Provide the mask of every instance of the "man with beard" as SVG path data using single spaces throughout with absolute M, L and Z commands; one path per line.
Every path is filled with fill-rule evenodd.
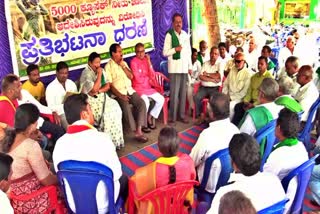
M 26 90 L 36 99 L 41 103 L 44 104 L 46 104 L 45 99 L 45 89 L 44 85 L 40 80 L 39 69 L 38 65 L 32 64 L 31 64 L 26 68 L 27 74 L 29 79 L 22 85 L 22 88 Z

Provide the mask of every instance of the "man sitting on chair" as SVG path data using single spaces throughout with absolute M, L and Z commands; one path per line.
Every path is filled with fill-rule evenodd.
M 308 160 L 308 154 L 303 143 L 298 141 L 297 137 L 299 130 L 299 119 L 297 113 L 293 112 L 286 108 L 285 108 L 280 111 L 275 131 L 275 135 L 280 142 L 274 146 L 272 151 L 269 156 L 263 168 L 263 172 L 269 172 L 279 177 L 281 181 L 288 173 Z M 289 209 L 294 199 L 297 186 L 296 179 L 295 182 L 290 182 L 287 192 L 287 196 L 290 200 L 286 205 L 286 210 L 290 210 Z
M 265 78 L 260 85 L 259 90 L 258 100 L 260 104 L 246 112 L 239 126 L 241 132 L 244 132 L 252 136 L 260 129 L 272 120 L 278 118 L 278 113 L 284 106 L 278 105 L 273 101 L 278 97 L 279 86 L 275 80 L 271 78 Z
M 207 213 L 214 214 L 218 213 L 218 210 L 221 198 L 227 193 L 234 190 L 238 190 L 244 193 L 246 197 L 250 199 L 256 210 L 259 211 L 285 199 L 286 196 L 280 181 L 278 177 L 269 173 L 259 172 L 261 161 L 259 150 L 259 146 L 253 137 L 245 133 L 235 134 L 231 140 L 229 145 L 229 149 L 232 165 L 235 172 L 230 175 L 229 184 L 220 188 L 215 195 L 210 209 Z
M 94 119 L 92 111 L 88 102 L 88 96 L 85 94 L 76 94 L 68 97 L 64 104 L 64 110 L 67 121 L 70 125 L 68 126 L 67 133 L 60 138 L 57 142 L 53 152 L 53 159 L 55 170 L 58 171 L 58 164 L 66 160 L 91 161 L 95 161 L 108 167 L 113 171 L 114 187 L 114 197 L 116 202 L 119 195 L 125 199 L 127 195 L 127 177 L 122 175 L 121 165 L 117 155 L 115 147 L 111 140 L 110 136 L 103 132 L 99 132 L 93 127 Z M 99 185 L 96 194 L 102 197 L 97 197 L 97 204 L 99 213 L 107 213 L 108 207 L 107 191 L 104 187 Z M 75 207 L 73 201 L 68 201 L 69 207 L 71 208 Z
M 300 103 L 302 107 L 304 112 L 301 119 L 302 122 L 306 122 L 308 118 L 309 114 L 309 111 L 314 102 L 318 99 L 319 95 L 319 92 L 313 80 L 313 71 L 311 66 L 309 65 L 304 65 L 299 69 L 297 77 L 297 81 L 300 85 L 301 86 L 296 94 L 294 98 Z
M 164 97 L 153 88 L 152 89 L 152 84 L 154 85 L 153 81 L 155 81 L 155 77 L 149 54 L 145 54 L 145 49 L 143 43 L 137 43 L 135 47 L 135 51 L 136 55 L 131 61 L 130 66 L 133 74 L 132 85 L 133 88 L 139 95 L 143 100 L 145 102 L 147 111 L 148 111 L 150 104 L 149 98 L 155 101 L 155 104 L 148 114 L 147 119 L 147 124 L 150 129 L 156 129 L 155 121 L 158 117 L 160 113 L 164 103 Z
M 201 80 L 201 86 L 200 86 L 198 91 L 195 95 L 194 98 L 196 117 L 199 117 L 197 123 L 197 124 L 201 124 L 204 120 L 205 118 L 205 114 L 201 113 L 202 105 L 202 99 L 206 97 L 210 97 L 214 92 L 218 92 L 220 87 L 222 83 L 223 72 L 223 68 L 220 67 L 220 62 L 218 61 L 219 55 L 219 49 L 216 47 L 212 47 L 210 53 L 210 60 L 206 62 L 202 65 L 202 67 L 201 71 L 199 75 L 199 79 Z
M 228 145 L 233 135 L 239 133 L 239 129 L 235 125 L 230 122 L 229 115 L 229 98 L 227 95 L 217 92 L 212 95 L 210 99 L 210 104 L 212 112 L 211 116 L 213 120 L 209 125 L 209 127 L 202 132 L 199 137 L 197 141 L 190 154 L 197 168 L 197 172 L 200 183 L 203 178 L 205 162 L 211 155 L 222 149 L 228 148 Z M 221 165 L 219 160 L 215 160 L 212 165 L 209 176 L 212 179 L 209 179 L 205 189 L 207 192 L 214 193 L 215 191 L 221 169 Z

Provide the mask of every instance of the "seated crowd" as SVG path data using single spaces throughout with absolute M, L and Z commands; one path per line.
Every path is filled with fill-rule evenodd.
M 48 195 L 44 193 L 23 203 L 11 198 L 11 205 L 4 193 L 17 196 L 33 193 L 45 186 L 60 186 L 56 174 L 59 170 L 59 164 L 67 160 L 94 161 L 110 168 L 113 173 L 115 201 L 120 197 L 134 206 L 134 213 L 153 212 L 153 208 L 131 196 L 133 192 L 140 196 L 158 188 L 181 181 L 197 180 L 202 182 L 206 160 L 213 154 L 223 149 L 229 150 L 233 171 L 230 175 L 229 183 L 217 188 L 218 179 L 222 169 L 220 160 L 215 160 L 212 165 L 205 191 L 215 195 L 208 205 L 207 213 L 229 213 L 236 209 L 243 210 L 243 213 L 255 213 L 280 201 L 289 198 L 285 212 L 289 212 L 297 187 L 297 182 L 290 183 L 288 191 L 283 190 L 281 181 L 289 172 L 308 160 L 308 153 L 302 142 L 298 141 L 298 134 L 306 123 L 311 106 L 319 98 L 319 92 L 313 81 L 313 68 L 309 65 L 299 66 L 299 59 L 294 56 L 282 57 L 280 73 L 272 56 L 270 47 L 264 46 L 260 53 L 257 49 L 254 38 L 250 38 L 247 51 L 239 47 L 231 55 L 225 42 L 207 51 L 206 41 L 200 41 L 200 53 L 190 47 L 181 28 L 181 14 L 173 16 L 173 29 L 169 30 L 166 36 L 163 54 L 169 58 L 169 78 L 172 85 L 170 96 L 170 126 L 161 129 L 157 143 L 161 156 L 151 163 L 136 170 L 135 174 L 129 178 L 123 174 L 120 161 L 116 151 L 124 147 L 124 128 L 129 128 L 138 142 L 144 143 L 149 140 L 144 134 L 156 129 L 156 121 L 164 104 L 164 97 L 157 89 L 155 74 L 150 58 L 145 52 L 144 45 L 139 42 L 135 47 L 136 56 L 130 61 L 130 66 L 124 61 L 121 46 L 113 43 L 109 49 L 111 60 L 102 68 L 100 55 L 94 52 L 89 55 L 87 65 L 81 74 L 79 88 L 68 76 L 69 68 L 65 62 L 58 62 L 56 68 L 56 78 L 45 88 L 39 77 L 39 66 L 30 64 L 27 69 L 29 80 L 21 84 L 19 77 L 12 74 L 5 76 L 1 83 L 0 111 L 5 113 L 0 114 L 0 209 L 10 213 L 45 213 L 49 207 Z M 210 124 L 200 135 L 190 154 L 178 153 L 180 138 L 174 126 L 177 119 L 184 123 L 188 123 L 185 111 L 186 99 L 197 117 L 196 124 L 200 124 L 206 121 Z M 255 134 L 268 123 L 276 119 L 275 135 L 279 143 L 275 144 L 261 172 L 260 167 L 262 163 L 261 154 L 265 151 L 255 140 Z M 107 213 L 109 204 L 105 185 L 98 185 L 96 194 L 98 213 Z M 319 168 L 315 167 L 311 188 L 313 192 L 316 203 L 320 203 L 320 191 Z M 57 187 L 58 203 L 63 206 L 65 202 L 72 211 L 76 212 L 75 203 L 67 190 L 65 197 Z M 188 191 L 184 205 L 187 211 L 193 206 L 195 190 Z M 204 98 L 208 98 L 208 115 L 203 112 Z M 176 72 L 176 68 L 181 68 L 185 73 Z M 243 205 L 238 207 L 236 201 Z

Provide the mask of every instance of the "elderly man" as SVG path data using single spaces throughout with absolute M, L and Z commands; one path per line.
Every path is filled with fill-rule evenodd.
M 248 64 L 249 69 L 254 72 L 257 72 L 257 61 L 260 54 L 257 49 L 257 46 L 255 38 L 252 38 L 249 40 L 249 44 L 247 52 L 245 52 L 246 56 L 246 60 Z
M 135 51 L 136 55 L 131 61 L 130 66 L 133 73 L 132 85 L 133 87 L 146 104 L 146 108 L 148 111 L 150 104 L 149 98 L 155 101 L 155 105 L 150 109 L 150 113 L 148 113 L 147 120 L 148 126 L 151 130 L 156 128 L 155 121 L 158 117 L 160 113 L 164 103 L 164 98 L 157 90 L 153 88 L 151 83 L 155 80 L 155 76 L 149 54 L 145 54 L 145 49 L 143 43 L 137 43 L 135 47 Z
M 146 132 L 150 132 L 150 130 L 147 126 L 147 122 L 146 118 L 147 114 L 146 106 L 143 100 L 136 92 L 132 87 L 131 82 L 133 75 L 127 64 L 123 59 L 122 49 L 119 44 L 114 43 L 110 46 L 109 50 L 111 57 L 110 61 L 106 64 L 105 69 L 107 74 L 108 80 L 111 85 L 111 90 L 115 98 L 118 102 L 121 108 L 123 115 L 123 119 L 125 124 L 129 124 L 131 130 L 135 132 L 135 137 L 137 141 L 144 143 L 148 141 L 148 138 L 143 135 L 142 131 Z M 135 109 L 137 113 L 137 120 L 136 122 L 130 104 L 132 104 Z
M 299 69 L 299 59 L 295 56 L 289 56 L 285 62 L 285 66 L 280 70 L 278 79 L 282 78 L 282 77 L 286 76 L 290 77 L 293 81 L 294 84 L 293 87 L 291 94 L 293 97 L 296 94 L 300 87 L 299 83 L 297 81 L 297 76 Z
M 306 122 L 309 114 L 309 111 L 312 105 L 317 99 L 319 96 L 319 92 L 313 80 L 313 71 L 311 66 L 309 65 L 303 65 L 299 70 L 297 77 L 297 81 L 301 86 L 294 97 L 301 105 L 304 111 L 303 115 L 302 116 L 301 121 Z
M 168 69 L 170 81 L 170 99 L 169 114 L 170 118 L 169 124 L 174 126 L 177 119 L 178 107 L 179 105 L 179 113 L 178 120 L 184 123 L 188 123 L 188 121 L 185 117 L 185 110 L 187 90 L 188 73 L 191 73 L 192 69 L 191 57 L 190 36 L 186 32 L 182 30 L 182 15 L 175 13 L 172 18 L 173 25 L 173 29 L 169 30 L 165 37 L 163 52 L 163 56 L 168 57 Z
M 230 117 L 232 120 L 234 113 L 234 108 L 236 104 L 242 101 L 246 94 L 249 86 L 250 84 L 251 73 L 247 67 L 245 65 L 245 57 L 243 53 L 240 52 L 235 55 L 234 60 L 234 65 L 230 70 L 228 75 L 224 83 L 222 92 L 228 95 L 229 96 L 231 101 L 230 106 Z
M 222 84 L 223 69 L 221 68 L 220 63 L 218 60 L 219 56 L 219 51 L 217 47 L 212 47 L 210 51 L 210 60 L 204 63 L 200 72 L 199 77 L 201 84 L 197 93 L 195 94 L 194 99 L 196 115 L 196 117 L 199 117 L 197 123 L 201 124 L 205 118 L 205 115 L 202 113 L 200 113 L 202 108 L 202 99 L 206 97 L 210 97 L 214 92 L 218 92 L 219 88 Z
M 293 80 L 289 77 L 287 76 L 283 76 L 277 81 L 279 86 L 279 90 L 278 95 L 279 96 L 275 101 L 275 102 L 277 105 L 281 105 L 296 113 L 301 112 L 303 111 L 302 107 L 292 96 L 292 91 L 294 88 L 294 84 Z
M 200 40 L 199 47 L 199 51 L 197 57 L 197 58 L 201 64 L 202 66 L 204 63 L 204 62 L 208 61 L 210 58 L 208 50 L 207 42 L 203 40 L 201 42 Z
M 209 127 L 202 132 L 199 137 L 197 141 L 190 154 L 190 155 L 194 162 L 200 182 L 202 181 L 204 172 L 205 163 L 206 159 L 219 150 L 227 148 L 231 139 L 233 135 L 239 133 L 239 129 L 235 125 L 230 122 L 229 115 L 229 97 L 224 94 L 218 92 L 214 93 L 210 99 L 210 104 L 212 112 L 211 116 L 213 120 L 209 125 Z M 209 179 L 206 187 L 206 191 L 213 193 L 216 191 L 216 187 L 221 169 L 221 165 L 219 160 L 215 160 L 212 165 L 209 176 L 213 179 Z M 213 143 L 211 139 L 214 139 L 214 143 Z
M 297 49 L 296 51 L 295 44 L 295 38 L 292 36 L 288 36 L 286 42 L 286 46 L 284 47 L 280 50 L 278 60 L 279 58 L 279 67 L 282 68 L 285 64 L 286 61 L 288 57 L 293 56 L 298 56 Z
M 259 88 L 259 97 L 258 95 L 259 104 L 254 108 L 248 110 L 240 123 L 240 131 L 254 136 L 255 133 L 269 122 L 274 119 L 278 118 L 278 113 L 283 107 L 283 106 L 275 104 L 274 100 L 278 97 L 279 86 L 275 80 L 271 78 L 265 78 L 262 82 Z
M 62 62 L 62 61 L 57 63 L 56 68 L 56 78 L 47 86 L 46 93 L 46 98 L 48 106 L 52 111 L 60 116 L 61 122 L 62 127 L 65 129 L 67 128 L 68 124 L 65 117 L 63 107 L 63 103 L 65 99 L 66 95 L 72 94 L 77 92 L 77 86 L 72 80 L 68 79 L 68 74 L 69 70 L 68 65 L 64 62 Z

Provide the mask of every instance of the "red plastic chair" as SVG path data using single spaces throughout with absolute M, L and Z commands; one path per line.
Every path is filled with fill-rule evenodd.
M 30 194 L 20 195 L 14 195 L 11 191 L 9 195 L 10 200 L 14 200 L 18 201 L 22 203 L 30 200 L 31 199 L 36 197 L 44 193 L 48 193 L 49 201 L 49 203 L 50 205 L 45 213 L 48 214 L 52 212 L 53 211 L 55 211 L 56 214 L 61 214 L 65 213 L 64 210 L 64 205 L 58 202 L 57 189 L 57 187 L 53 185 L 49 185 L 51 186 L 46 186 Z
M 207 98 L 203 98 L 202 101 L 202 112 L 205 116 L 206 115 L 207 107 L 207 103 L 208 105 L 209 99 Z M 201 82 L 197 82 L 199 83 L 194 84 L 194 89 L 193 94 L 195 95 L 198 91 L 201 84 Z M 195 108 L 196 110 L 195 104 L 194 102 L 193 109 L 193 121 L 197 120 L 196 119 L 196 115 Z
M 169 213 L 172 214 L 179 214 L 188 213 L 187 208 L 184 204 L 186 197 L 188 193 L 194 186 L 199 184 L 197 181 L 192 180 L 188 181 L 184 181 L 171 184 L 158 188 L 142 196 L 137 196 L 134 188 L 134 184 L 129 182 L 130 187 L 129 198 L 129 206 L 128 213 L 131 214 L 135 213 L 134 200 L 141 202 L 148 202 L 152 204 L 153 210 L 155 214 Z
M 202 101 L 202 112 L 205 116 L 206 115 L 208 102 L 209 102 L 209 98 L 203 98 Z M 194 84 L 194 89 L 193 94 L 195 95 L 198 91 L 201 84 L 201 82 L 197 82 L 199 83 Z M 193 119 L 195 122 L 196 117 L 195 119 L 196 116 L 195 113 L 196 115 L 195 110 L 195 103 L 193 107 L 194 108 L 193 113 Z M 223 85 L 219 87 L 219 92 L 222 92 Z M 222 81 L 224 82 L 225 78 L 224 76 Z
M 165 100 L 163 106 L 163 120 L 165 125 L 167 124 L 168 118 L 168 107 L 169 97 L 164 94 L 164 82 L 170 82 L 170 80 L 163 74 L 159 72 L 154 72 L 155 78 L 155 86 L 154 86 L 157 91 L 164 96 Z

